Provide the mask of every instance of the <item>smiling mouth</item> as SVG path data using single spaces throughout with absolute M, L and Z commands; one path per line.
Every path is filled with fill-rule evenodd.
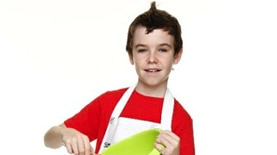
M 152 72 L 153 73 L 154 72 L 158 72 L 162 70 L 158 69 L 145 69 L 146 72 Z

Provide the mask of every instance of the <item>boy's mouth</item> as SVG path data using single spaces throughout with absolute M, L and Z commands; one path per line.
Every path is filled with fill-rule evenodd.
M 161 69 L 145 69 L 146 72 L 157 72 L 161 71 Z

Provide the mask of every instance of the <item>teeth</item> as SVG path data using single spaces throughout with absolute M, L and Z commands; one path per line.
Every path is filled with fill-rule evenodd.
M 150 69 L 146 71 L 151 72 L 155 72 L 160 71 L 155 69 L 154 69 Z

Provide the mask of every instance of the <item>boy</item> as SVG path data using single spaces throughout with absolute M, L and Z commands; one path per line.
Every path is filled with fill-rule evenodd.
M 163 129 L 157 138 L 154 147 L 164 155 L 195 155 L 194 147 L 193 130 L 192 120 L 190 116 L 177 100 L 173 97 L 167 87 L 168 79 L 173 65 L 178 63 L 182 55 L 182 47 L 181 28 L 177 19 L 164 11 L 156 9 L 155 2 L 152 2 L 150 9 L 136 18 L 131 24 L 129 28 L 126 49 L 128 53 L 131 64 L 134 65 L 138 76 L 138 80 L 137 84 L 129 88 L 124 88 L 107 92 L 102 94 L 85 107 L 78 113 L 65 121 L 61 125 L 52 127 L 45 135 L 44 140 L 46 146 L 52 148 L 58 148 L 64 145 L 69 153 L 79 155 L 85 155 L 94 154 L 94 149 L 90 146 L 90 141 L 97 140 L 95 152 L 100 153 L 106 148 L 118 141 L 140 131 L 152 128 L 158 128 Z M 166 147 L 160 147 L 162 143 Z

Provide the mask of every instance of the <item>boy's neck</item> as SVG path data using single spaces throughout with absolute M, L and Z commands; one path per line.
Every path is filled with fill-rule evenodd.
M 148 96 L 156 97 L 160 97 L 163 98 L 167 89 L 167 83 L 161 85 L 155 86 L 145 85 L 141 83 L 138 83 L 136 87 L 136 91 L 141 94 Z

